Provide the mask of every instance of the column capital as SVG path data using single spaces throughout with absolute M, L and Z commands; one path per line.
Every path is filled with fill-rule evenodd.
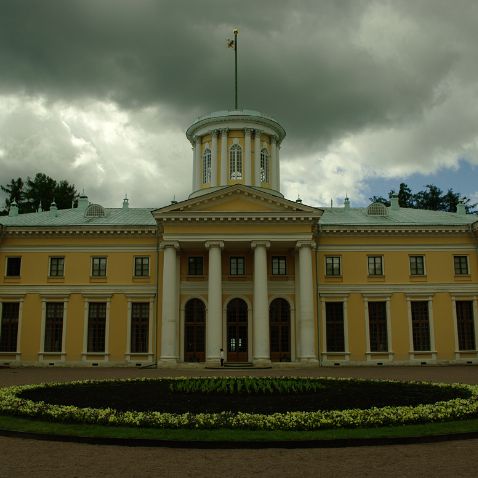
M 206 249 L 210 249 L 216 247 L 223 249 L 224 247 L 224 242 L 222 241 L 206 241 L 205 244 Z
M 251 134 L 253 130 L 251 129 L 253 128 L 244 128 L 245 135 L 246 134 Z
M 262 130 L 258 129 L 255 129 L 254 131 L 256 136 L 259 136 L 259 138 L 262 133 Z
M 218 129 L 213 129 L 211 132 L 211 134 L 213 137 L 218 135 L 219 131 Z
M 251 243 L 251 247 L 252 249 L 256 249 L 258 247 L 265 247 L 266 249 L 270 247 L 270 241 L 252 241 Z
M 160 250 L 162 250 L 168 248 L 173 248 L 177 250 L 181 249 L 178 241 L 162 241 L 160 244 Z
M 303 241 L 297 241 L 296 245 L 296 249 L 299 249 L 305 247 L 312 248 L 310 249 L 315 248 L 315 242 L 313 241 L 301 240 Z
M 277 135 L 271 135 L 270 138 L 271 138 L 271 142 L 272 144 L 277 143 L 278 138 Z
M 220 130 L 221 134 L 224 135 L 228 133 L 229 129 L 230 128 L 223 128 L 221 129 Z

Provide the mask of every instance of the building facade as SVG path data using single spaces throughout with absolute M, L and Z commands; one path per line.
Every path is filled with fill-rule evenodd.
M 5 266 L 0 282 L 0 365 L 135 366 L 193 364 L 200 366 L 218 366 L 222 347 L 227 362 L 251 362 L 259 366 L 360 364 L 365 365 L 459 363 L 478 363 L 478 318 L 477 221 L 460 203 L 456 214 L 401 208 L 395 196 L 390 207 L 376 203 L 364 208 L 353 208 L 347 198 L 343 207 L 317 208 L 285 199 L 280 192 L 280 147 L 286 131 L 273 119 L 251 110 L 217 112 L 194 121 L 186 134 L 193 147 L 192 191 L 188 199 L 156 209 L 131 208 L 125 198 L 121 208 L 105 208 L 81 195 L 77 208 L 20 214 L 13 204 L 9 216 L 0 217 L 0 262 Z

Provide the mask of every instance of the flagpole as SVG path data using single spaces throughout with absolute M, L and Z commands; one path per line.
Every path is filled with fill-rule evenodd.
M 237 40 L 238 30 L 237 28 L 233 30 L 234 36 L 234 42 L 235 62 L 235 110 L 238 110 L 238 89 L 237 68 Z

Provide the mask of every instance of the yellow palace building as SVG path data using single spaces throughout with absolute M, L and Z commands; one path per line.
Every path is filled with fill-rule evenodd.
M 20 215 L 14 203 L 8 216 L 0 217 L 0 262 L 5 270 L 0 279 L 0 365 L 79 366 L 175 366 L 187 363 L 197 366 L 218 366 L 222 347 L 226 362 L 247 362 L 258 366 L 313 365 L 376 365 L 399 364 L 478 363 L 477 339 L 478 323 L 477 217 L 467 213 L 461 203 L 456 213 L 399 208 L 398 197 L 392 197 L 390 208 L 378 203 L 355 209 L 346 198 L 343 207 L 317 208 L 284 198 L 280 191 L 280 147 L 286 133 L 277 121 L 253 110 L 219 111 L 196 120 L 185 133 L 193 146 L 193 183 L 190 198 L 155 209 L 131 208 L 126 198 L 120 208 L 105 208 L 82 195 L 76 208 L 58 211 L 54 204 L 48 211 Z

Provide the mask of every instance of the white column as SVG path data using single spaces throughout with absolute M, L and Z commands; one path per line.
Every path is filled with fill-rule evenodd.
M 202 164 L 201 157 L 201 137 L 197 136 L 194 139 L 194 154 L 193 179 L 193 191 L 200 189 L 201 179 L 201 168 Z
M 178 312 L 177 295 L 177 273 L 176 252 L 179 247 L 179 243 L 170 241 L 172 242 L 163 242 L 160 247 L 163 251 L 163 288 L 162 292 L 161 343 L 161 348 L 160 361 L 166 364 L 171 363 L 176 363 L 178 358 L 177 349 Z
M 221 129 L 221 180 L 220 185 L 227 185 L 228 170 L 227 166 L 228 166 L 227 150 L 228 130 L 226 129 Z
M 276 162 L 277 166 L 276 173 L 276 180 L 277 186 L 276 190 L 279 191 L 280 191 L 280 144 L 276 143 Z
M 221 250 L 224 246 L 223 241 L 209 241 L 204 244 L 209 251 L 208 286 L 208 308 L 206 328 L 206 365 L 220 365 L 220 350 L 222 347 L 222 282 L 221 256 Z
M 277 146 L 276 137 L 272 135 L 271 140 L 271 146 L 270 177 L 270 181 L 272 189 L 279 191 L 280 187 L 278 181 L 278 169 L 279 167 L 277 155 Z
M 213 130 L 211 134 L 212 141 L 211 152 L 211 187 L 217 186 L 217 171 L 218 167 L 217 160 L 217 137 L 218 133 L 217 130 Z
M 312 260 L 312 248 L 315 244 L 311 241 L 298 241 L 296 246 L 299 250 L 299 266 L 300 284 L 299 299 L 300 305 L 299 330 L 300 352 L 299 361 L 316 361 L 315 342 L 316 330 L 315 332 L 314 314 Z
M 254 251 L 254 263 L 253 286 L 254 290 L 253 307 L 253 360 L 255 364 L 265 364 L 270 363 L 269 311 L 268 296 L 268 287 L 267 283 L 268 279 L 267 268 L 267 249 L 271 243 L 267 241 L 252 241 L 251 246 Z
M 255 131 L 254 154 L 254 176 L 255 174 L 254 182 L 255 186 L 261 186 L 260 167 L 260 159 L 261 145 L 260 141 L 261 137 L 261 131 L 256 129 Z
M 245 185 L 251 185 L 252 166 L 251 163 L 251 128 L 245 128 L 245 181 Z
M 195 191 L 196 189 L 196 174 L 195 176 L 196 170 L 196 151 L 195 144 L 193 141 L 192 146 L 193 161 L 192 168 L 192 181 L 191 185 L 192 191 Z

